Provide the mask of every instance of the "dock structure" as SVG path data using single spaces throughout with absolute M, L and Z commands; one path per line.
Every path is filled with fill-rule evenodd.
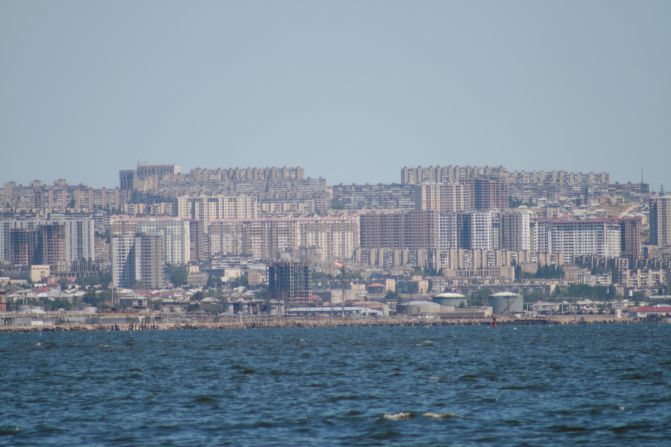
M 391 326 L 491 325 L 491 318 L 464 318 L 460 319 L 430 318 L 418 316 L 396 316 L 350 315 L 340 318 L 332 318 L 322 315 L 265 316 L 185 317 L 171 320 L 163 318 L 160 314 L 140 316 L 133 314 L 102 314 L 86 319 L 74 319 L 52 318 L 48 315 L 35 317 L 4 314 L 0 320 L 0 332 L 74 331 L 124 331 L 203 329 L 299 328 L 354 327 Z M 579 324 L 602 323 L 632 323 L 636 321 L 609 315 L 574 315 L 572 316 L 547 316 L 540 318 L 518 318 L 502 316 L 497 318 L 497 325 L 516 325 Z

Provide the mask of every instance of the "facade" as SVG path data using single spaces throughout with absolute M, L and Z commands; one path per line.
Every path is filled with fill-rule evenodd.
M 517 211 L 519 212 L 508 212 L 502 213 L 499 217 L 499 248 L 507 250 L 520 251 L 527 251 L 531 250 L 531 228 L 530 213 Z
M 474 204 L 473 202 L 472 187 L 470 183 L 463 183 L 452 182 L 440 184 L 436 183 L 416 185 L 416 209 L 421 210 L 429 210 L 441 212 L 459 212 L 473 209 Z
M 640 257 L 642 245 L 641 240 L 641 219 L 637 217 L 622 218 L 621 226 L 622 224 L 621 235 L 622 233 L 621 251 L 621 255 L 635 259 Z
M 437 248 L 439 244 L 439 225 L 439 213 L 432 211 L 409 211 L 411 212 L 372 214 L 361 215 L 361 247 L 366 249 L 381 248 L 391 248 L 428 249 Z
M 257 259 L 278 259 L 284 252 L 324 259 L 351 259 L 355 250 L 359 245 L 359 222 L 357 216 L 327 217 L 272 218 L 241 220 L 231 219 L 211 222 L 209 227 L 210 255 L 237 256 L 242 255 L 251 256 Z
M 163 269 L 164 265 L 163 258 L 163 242 L 164 238 L 158 234 L 138 234 L 135 238 L 135 287 L 140 288 L 157 289 L 163 287 Z
M 62 221 L 64 226 L 65 236 L 65 254 L 66 262 L 69 264 L 75 261 L 84 260 L 90 261 L 95 260 L 95 223 L 93 219 L 89 218 L 78 218 L 76 219 L 67 219 Z
M 508 188 L 506 178 L 477 178 L 470 181 L 472 186 L 473 208 L 477 210 L 503 209 L 507 209 L 509 205 Z
M 539 221 L 536 226 L 538 246 L 537 251 L 545 253 L 560 253 L 565 262 L 570 262 L 574 256 L 597 255 L 612 258 L 621 256 L 621 225 L 618 220 L 551 220 Z
M 671 195 L 665 195 L 657 198 L 651 199 L 649 204 L 650 208 L 649 218 L 650 226 L 650 241 L 651 245 L 655 245 L 663 247 L 671 246 Z
M 488 211 L 473 211 L 465 213 L 460 213 L 457 218 L 458 232 L 458 248 L 484 250 L 490 250 L 495 248 L 494 237 L 492 229 L 492 213 Z
M 66 251 L 65 228 L 64 224 L 52 223 L 38 227 L 36 240 L 35 259 L 35 264 L 44 264 L 52 266 L 60 266 L 66 264 Z
M 248 196 L 234 196 L 214 195 L 212 196 L 182 196 L 177 198 L 177 213 L 178 217 L 188 219 L 202 221 L 206 228 L 211 220 L 230 219 L 253 219 L 257 217 L 257 198 Z
M 113 236 L 112 241 L 112 283 L 114 288 L 160 288 L 163 284 L 163 239 L 160 235 L 150 234 L 124 234 Z
M 360 185 L 354 184 L 352 185 L 334 185 L 332 188 L 333 192 L 332 207 L 336 209 L 348 210 L 397 209 L 409 210 L 415 208 L 415 200 L 416 188 L 412 185 L 390 184 Z
M 269 288 L 273 298 L 284 303 L 285 307 L 289 305 L 303 305 L 307 303 L 311 293 L 311 278 L 308 264 L 304 262 L 280 262 L 271 265 L 269 268 Z
M 34 262 L 36 245 L 35 236 L 35 232 L 26 228 L 14 228 L 9 231 L 9 250 L 10 248 L 9 261 L 14 265 L 29 265 Z
M 189 263 L 191 259 L 191 239 L 190 220 L 172 217 L 140 217 L 118 216 L 110 219 L 110 224 L 112 233 L 117 235 L 129 233 L 161 235 L 163 239 L 162 245 L 164 252 L 163 257 L 166 263 L 172 265 L 176 265 Z
M 95 260 L 95 227 L 94 220 L 88 217 L 66 217 L 62 216 L 48 219 L 35 218 L 27 219 L 8 219 L 0 220 L 0 262 L 9 262 L 20 261 L 20 265 L 28 265 L 32 263 L 48 263 L 42 262 L 45 257 L 54 261 L 51 265 L 59 264 L 69 266 L 72 262 L 84 260 L 88 261 Z M 30 258 L 25 257 L 30 253 Z M 50 227 L 43 230 L 42 227 Z
M 429 166 L 407 167 L 402 168 L 401 175 L 401 180 L 403 184 L 442 183 L 457 182 L 482 177 L 500 176 L 507 173 L 504 167 L 474 166 L 451 166 Z
M 112 237 L 112 285 L 116 288 L 133 288 L 135 284 L 135 238 L 134 234 L 125 234 Z

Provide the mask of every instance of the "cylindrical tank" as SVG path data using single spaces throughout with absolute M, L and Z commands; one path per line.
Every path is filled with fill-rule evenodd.
M 401 313 L 408 315 L 417 315 L 436 314 L 441 312 L 442 308 L 439 304 L 429 301 L 411 301 L 399 305 L 399 309 Z
M 432 301 L 441 305 L 448 306 L 453 306 L 457 308 L 467 305 L 467 299 L 464 295 L 457 293 L 452 293 L 446 292 L 437 295 L 433 297 Z
M 489 304 L 492 308 L 494 314 L 506 314 L 523 313 L 523 298 L 520 294 L 509 292 L 499 292 L 489 296 Z

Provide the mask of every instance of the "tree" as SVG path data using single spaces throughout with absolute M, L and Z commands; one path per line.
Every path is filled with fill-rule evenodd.
M 174 267 L 170 270 L 169 275 L 169 280 L 175 287 L 179 287 L 187 283 L 187 274 L 186 267 L 182 266 Z

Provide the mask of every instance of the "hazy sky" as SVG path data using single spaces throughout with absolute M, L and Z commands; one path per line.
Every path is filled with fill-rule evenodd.
M 187 170 L 193 167 L 272 166 L 304 166 L 307 176 L 323 176 L 331 183 L 398 182 L 403 165 L 454 164 L 503 165 L 510 169 L 557 169 L 610 172 L 616 181 L 639 181 L 641 169 L 655 191 L 663 181 L 671 191 L 671 1 L 558 0 L 502 1 L 343 1 L 205 1 L 104 1 L 0 0 L 0 182 L 66 179 L 98 186 L 118 184 L 118 169 L 134 167 L 137 161 L 179 163 Z

